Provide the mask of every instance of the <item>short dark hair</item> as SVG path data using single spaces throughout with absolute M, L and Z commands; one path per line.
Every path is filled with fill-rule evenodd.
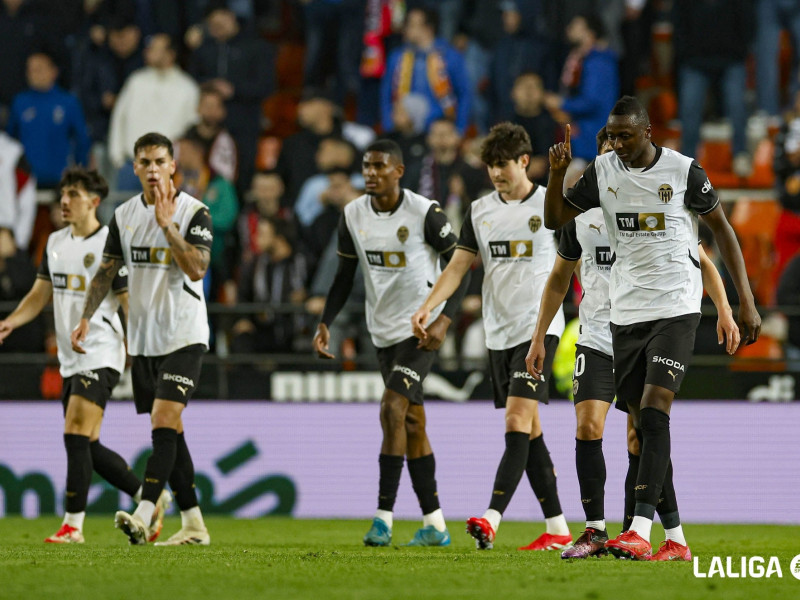
M 140 150 L 149 147 L 162 147 L 166 148 L 171 158 L 174 157 L 174 152 L 173 145 L 170 139 L 162 134 L 155 132 L 149 132 L 137 139 L 134 145 L 134 158 L 136 158 Z
M 438 11 L 430 8 L 422 7 L 414 7 L 408 11 L 407 16 L 416 11 L 422 13 L 424 17 L 425 24 L 429 26 L 435 35 L 439 34 L 438 33 L 440 19 Z
M 214 83 L 210 81 L 206 81 L 199 86 L 200 95 L 217 95 L 224 104 L 225 99 L 224 96 L 219 89 Z
M 576 16 L 583 19 L 588 29 L 593 32 L 596 38 L 603 39 L 607 36 L 607 30 L 604 22 L 600 16 L 596 13 L 583 13 Z
M 294 247 L 297 240 L 297 230 L 293 222 L 276 216 L 262 216 L 257 220 L 260 222 L 265 222 L 271 224 L 275 236 L 284 238 L 290 246 Z
M 629 116 L 640 125 L 645 126 L 650 124 L 649 116 L 645 108 L 639 100 L 632 96 L 627 95 L 622 97 L 616 102 L 609 115 L 620 116 Z
M 371 152 L 373 152 L 389 154 L 390 156 L 396 164 L 403 164 L 403 156 L 401 148 L 394 140 L 383 138 L 373 142 L 365 149 L 364 154 Z
M 603 144 L 607 141 L 608 137 L 605 126 L 603 126 L 596 135 L 597 154 L 598 152 L 598 155 L 601 151 Z
M 71 186 L 80 187 L 88 193 L 97 196 L 102 200 L 108 195 L 109 187 L 105 179 L 94 169 L 87 169 L 83 167 L 75 166 L 65 170 L 59 183 L 58 187 L 59 191 Z
M 502 122 L 492 127 L 489 133 L 482 143 L 480 151 L 480 158 L 487 166 L 491 166 L 512 160 L 517 160 L 521 155 L 532 155 L 532 147 L 530 138 L 527 132 L 522 126 L 508 122 Z

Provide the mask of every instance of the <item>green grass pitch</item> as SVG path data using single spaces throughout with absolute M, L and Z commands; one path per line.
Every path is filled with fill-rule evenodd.
M 800 526 L 686 525 L 685 529 L 694 554 L 700 557 L 700 569 L 707 573 L 712 556 L 733 556 L 737 571 L 741 556 L 778 556 L 783 578 L 695 578 L 691 563 L 652 563 L 619 561 L 610 557 L 571 562 L 561 560 L 556 552 L 518 552 L 514 548 L 527 543 L 543 531 L 540 523 L 502 523 L 495 549 L 478 553 L 460 521 L 449 521 L 453 544 L 447 548 L 406 548 L 400 545 L 410 540 L 419 523 L 395 522 L 392 548 L 364 548 L 360 541 L 368 526 L 368 521 L 266 519 L 242 520 L 214 517 L 206 520 L 213 541 L 210 547 L 131 547 L 113 526 L 111 516 L 88 517 L 84 528 L 87 544 L 70 546 L 46 545 L 41 540 L 58 528 L 60 521 L 54 518 L 27 519 L 13 518 L 0 519 L 0 599 L 56 598 L 65 600 L 122 599 L 152 600 L 193 598 L 214 600 L 259 598 L 282 599 L 459 599 L 468 598 L 545 600 L 551 598 L 574 600 L 659 598 L 664 600 L 705 599 L 800 599 L 800 582 L 789 573 L 789 563 L 800 551 Z M 179 519 L 168 518 L 163 532 L 168 536 L 179 527 Z M 662 540 L 662 530 L 656 525 L 651 539 Z M 572 524 L 573 535 L 581 530 L 581 524 Z M 609 524 L 612 534 L 618 531 L 618 524 Z

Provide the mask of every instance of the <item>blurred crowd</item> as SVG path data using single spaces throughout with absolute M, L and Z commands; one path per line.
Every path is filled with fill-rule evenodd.
M 468 204 L 492 188 L 477 153 L 482 135 L 503 119 L 523 125 L 534 144 L 529 177 L 546 185 L 549 147 L 563 138 L 563 124 L 571 123 L 574 178 L 595 155 L 595 136 L 620 94 L 639 94 L 649 105 L 656 140 L 720 168 L 720 179 L 732 187 L 775 187 L 769 284 L 759 298 L 764 303 L 800 305 L 800 98 L 797 69 L 800 52 L 800 1 L 779 0 L 0 0 L 0 271 L 0 301 L 17 301 L 29 289 L 48 234 L 61 226 L 55 187 L 67 165 L 95 166 L 114 190 L 103 209 L 106 219 L 115 205 L 141 189 L 132 168 L 133 141 L 148 131 L 159 131 L 175 141 L 179 187 L 208 204 L 216 233 L 206 290 L 210 301 L 231 305 L 254 302 L 262 310 L 223 321 L 214 343 L 232 352 L 305 352 L 335 268 L 336 225 L 344 206 L 362 193 L 361 152 L 378 135 L 400 143 L 407 165 L 401 185 L 439 201 L 456 228 Z M 472 326 L 480 313 L 479 295 L 469 296 L 460 325 L 465 356 L 479 360 L 483 347 Z M 345 356 L 359 344 L 361 300 L 357 289 L 339 332 Z M 790 316 L 783 341 L 800 349 L 800 325 Z M 760 161 L 766 163 L 767 179 L 752 179 Z M 19 344 L 41 348 L 37 335 L 23 337 Z

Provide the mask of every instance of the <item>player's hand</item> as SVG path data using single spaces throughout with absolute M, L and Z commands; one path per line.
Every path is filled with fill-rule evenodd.
M 162 228 L 171 226 L 174 215 L 176 211 L 176 200 L 177 192 L 173 180 L 169 179 L 167 185 L 162 181 L 159 182 L 154 191 L 155 199 L 155 215 L 158 225 Z
M 4 340 L 15 328 L 6 320 L 0 320 L 0 344 L 2 344 Z
M 525 359 L 526 367 L 529 374 L 536 380 L 542 380 L 542 373 L 546 351 L 543 341 L 537 341 L 532 339 L 530 347 Z
M 554 145 L 549 149 L 549 159 L 551 171 L 566 171 L 572 160 L 570 134 L 571 136 L 571 128 L 570 124 L 566 124 L 565 131 L 565 141 Z
M 718 343 L 721 345 L 726 341 L 726 351 L 729 355 L 733 355 L 737 349 L 741 341 L 740 332 L 738 326 L 733 318 L 731 309 L 727 308 L 719 313 L 717 324 Z
M 423 306 L 414 313 L 411 318 L 412 334 L 419 339 L 424 342 L 428 335 L 425 327 L 430 316 L 430 310 L 428 310 Z
M 434 351 L 439 349 L 445 339 L 447 331 L 451 322 L 450 318 L 441 313 L 434 322 L 425 330 L 426 338 L 421 340 L 416 348 L 428 351 Z
M 327 359 L 334 359 L 335 357 L 332 353 L 328 352 L 330 337 L 330 333 L 326 325 L 321 322 L 318 326 L 317 331 L 312 341 L 312 347 L 320 358 Z
M 89 332 L 90 324 L 88 319 L 82 318 L 71 334 L 71 343 L 73 351 L 74 351 L 80 354 L 86 354 L 86 352 L 82 346 Z
M 761 318 L 753 303 L 742 303 L 739 308 L 738 320 L 743 334 L 742 341 L 746 346 L 753 343 L 759 338 L 761 327 Z

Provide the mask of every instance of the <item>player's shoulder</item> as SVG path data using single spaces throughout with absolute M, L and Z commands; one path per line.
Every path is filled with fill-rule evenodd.
M 661 151 L 661 160 L 663 160 L 666 165 L 673 166 L 677 164 L 687 169 L 696 161 L 695 159 L 670 148 L 664 147 L 660 147 Z
M 367 210 L 371 207 L 369 205 L 370 199 L 368 194 L 363 194 L 345 205 L 344 211 L 345 219 L 352 218 L 352 216 L 361 211 Z
M 470 205 L 474 211 L 503 204 L 498 192 L 493 190 L 474 200 Z
M 403 188 L 403 204 L 407 210 L 419 211 L 425 214 L 433 207 L 440 207 L 439 202 L 405 188 Z

